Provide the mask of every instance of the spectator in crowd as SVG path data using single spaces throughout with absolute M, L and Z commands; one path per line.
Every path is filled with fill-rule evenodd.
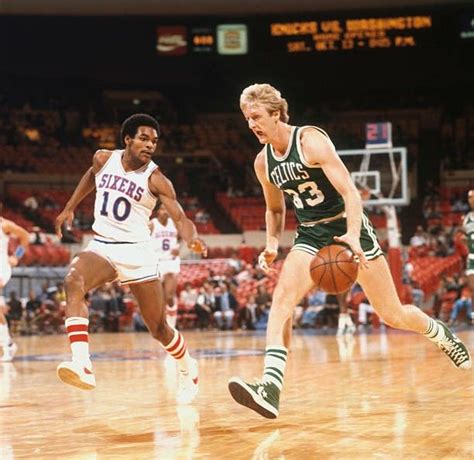
M 41 228 L 37 226 L 32 227 L 32 231 L 30 240 L 30 244 L 37 245 L 43 245 L 45 242 L 45 236 L 43 232 L 42 234 Z
M 10 293 L 9 299 L 7 302 L 7 313 L 6 317 L 12 333 L 14 334 L 18 332 L 18 328 L 22 319 L 23 315 L 23 307 L 21 301 L 17 297 L 17 292 L 12 290 Z
M 255 326 L 257 322 L 257 312 L 258 308 L 256 302 L 256 298 L 253 294 L 248 297 L 246 304 L 239 310 L 239 324 L 241 328 L 248 330 L 255 330 L 256 328 Z
M 212 284 L 208 281 L 206 281 L 201 288 L 196 302 L 195 309 L 197 317 L 197 326 L 200 329 L 208 329 L 210 325 L 213 314 L 216 308 L 216 298 Z
M 26 304 L 26 331 L 29 335 L 34 332 L 33 324 L 36 317 L 39 312 L 41 306 L 41 302 L 38 298 L 34 289 L 30 289 L 28 296 L 28 300 Z
M 410 246 L 414 248 L 418 248 L 423 247 L 427 245 L 427 240 L 423 227 L 420 225 L 418 225 L 414 234 L 411 238 L 410 241 Z
M 449 324 L 454 325 L 460 312 L 464 309 L 466 312 L 466 322 L 471 323 L 473 319 L 472 309 L 472 305 L 471 290 L 467 284 L 463 284 L 461 287 L 461 293 L 459 298 L 455 301 L 450 315 Z
M 216 289 L 216 309 L 214 313 L 214 317 L 216 321 L 218 329 L 225 330 L 232 329 L 233 319 L 238 306 L 237 300 L 236 299 L 232 292 L 230 292 L 229 285 L 227 282 L 223 282 Z
M 307 295 L 307 301 L 308 305 L 303 313 L 301 321 L 301 328 L 311 328 L 315 327 L 318 316 L 323 310 L 326 304 L 326 292 L 315 289 Z

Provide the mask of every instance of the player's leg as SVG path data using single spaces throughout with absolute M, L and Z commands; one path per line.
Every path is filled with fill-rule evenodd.
M 13 342 L 9 332 L 8 323 L 5 314 L 6 309 L 6 305 L 5 300 L 2 294 L 2 289 L 0 286 L 0 345 L 3 350 L 3 355 L 0 357 L 0 361 L 4 362 L 8 362 L 12 361 L 16 352 L 17 348 L 16 344 Z
M 313 285 L 309 270 L 309 266 L 313 255 L 299 250 L 292 250 L 284 262 L 278 282 L 274 292 L 267 329 L 267 336 L 264 363 L 264 372 L 262 381 L 254 384 L 248 383 L 239 378 L 235 377 L 229 381 L 229 389 L 232 395 L 237 402 L 254 410 L 266 418 L 276 418 L 278 414 L 280 393 L 282 388 L 288 352 L 289 339 L 291 335 L 289 330 L 294 309 L 297 304 Z
M 7 284 L 11 277 L 11 267 L 7 261 L 1 259 L 0 264 L 0 345 L 3 350 L 3 354 L 0 360 L 4 362 L 11 362 L 17 350 L 17 345 L 12 341 L 6 317 L 6 311 L 7 307 L 5 299 L 3 295 L 3 287 Z
M 178 310 L 176 294 L 177 284 L 177 278 L 176 274 L 172 273 L 166 273 L 163 278 L 163 289 L 165 298 L 166 306 L 166 321 L 172 328 L 176 328 L 177 314 Z
M 72 352 L 72 362 L 62 362 L 57 369 L 58 377 L 64 382 L 82 389 L 93 389 L 95 385 L 95 378 L 92 372 L 92 364 L 90 359 L 88 337 L 88 328 L 89 324 L 88 313 L 85 297 L 88 291 L 115 279 L 117 275 L 116 270 L 108 260 L 90 251 L 81 253 L 73 259 L 65 279 L 65 288 L 67 299 L 65 324 Z
M 345 291 L 347 292 L 336 294 L 339 306 L 339 310 L 338 325 L 337 335 L 350 334 L 354 334 L 355 330 L 355 326 L 348 311 L 348 301 L 347 299 L 349 291 Z
M 465 346 L 449 329 L 444 323 L 432 319 L 414 305 L 402 305 L 400 301 L 385 257 L 380 256 L 368 261 L 368 268 L 359 269 L 358 282 L 362 287 L 370 303 L 385 323 L 395 328 L 413 331 L 424 335 L 439 346 L 447 355 L 456 367 L 466 369 L 471 368 L 471 361 L 469 353 Z
M 159 341 L 164 350 L 169 354 L 177 361 L 180 372 L 180 379 L 177 397 L 179 403 L 190 403 L 195 397 L 198 390 L 198 366 L 197 361 L 192 358 L 188 351 L 186 341 L 180 332 L 175 329 L 170 327 L 166 321 L 166 309 L 164 303 L 164 296 L 160 280 L 157 279 L 149 281 L 130 285 L 131 290 L 137 300 L 144 321 L 152 336 Z
M 474 322 L 474 317 L 472 311 L 474 307 L 474 260 L 469 260 L 468 258 L 468 269 L 466 273 L 467 275 L 468 286 L 469 286 L 471 293 L 471 314 L 469 319 L 473 322 Z

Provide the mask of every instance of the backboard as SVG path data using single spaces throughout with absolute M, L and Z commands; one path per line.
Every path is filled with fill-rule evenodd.
M 364 205 L 392 205 L 401 206 L 408 205 L 410 201 L 408 183 L 407 160 L 407 151 L 405 147 L 390 147 L 386 148 L 375 148 L 355 150 L 341 150 L 337 152 L 349 171 L 354 182 L 361 193 L 363 199 Z

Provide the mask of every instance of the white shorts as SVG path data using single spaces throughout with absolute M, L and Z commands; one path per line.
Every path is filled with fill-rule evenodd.
M 95 238 L 90 242 L 85 250 L 92 252 L 108 260 L 117 272 L 117 279 L 123 284 L 130 284 L 159 279 L 160 276 L 152 241 L 148 242 L 134 243 L 116 243 Z
M 7 284 L 10 279 L 12 274 L 12 270 L 10 264 L 6 261 L 0 264 L 0 288 L 3 288 Z
M 167 274 L 169 273 L 174 274 L 178 274 L 180 271 L 180 259 L 178 256 L 177 258 L 169 260 L 163 260 L 158 262 L 159 268 L 159 272 L 162 277 Z

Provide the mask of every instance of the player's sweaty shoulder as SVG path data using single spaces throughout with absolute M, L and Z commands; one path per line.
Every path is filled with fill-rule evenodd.
M 257 173 L 261 172 L 265 173 L 266 163 L 265 152 L 265 148 L 263 148 L 256 156 L 254 163 L 254 168 Z
M 93 164 L 95 168 L 101 168 L 108 160 L 112 154 L 112 151 L 103 149 L 100 149 L 95 152 L 93 159 Z

